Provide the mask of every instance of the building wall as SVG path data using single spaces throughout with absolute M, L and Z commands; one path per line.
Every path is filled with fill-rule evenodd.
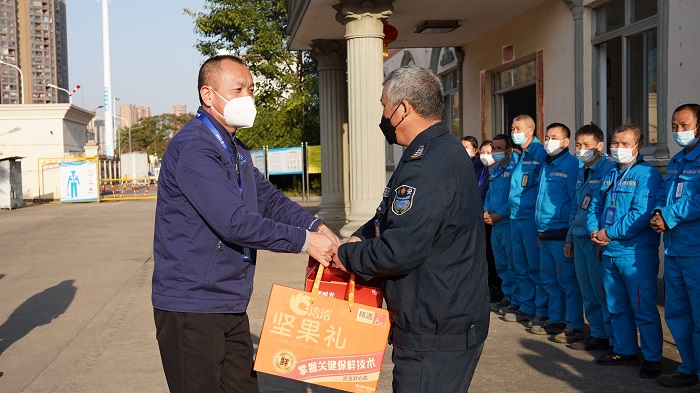
M 668 73 L 669 77 L 668 98 L 668 119 L 666 124 L 659 125 L 666 127 L 669 132 L 667 133 L 668 145 L 671 154 L 678 153 L 680 149 L 673 139 L 670 130 L 671 119 L 674 109 L 681 103 L 700 103 L 700 43 L 698 39 L 700 35 L 700 25 L 697 20 L 700 13 L 700 2 L 694 1 L 670 0 L 669 18 Z
M 574 22 L 570 9 L 560 0 L 550 0 L 483 35 L 464 46 L 465 56 L 463 68 L 463 124 L 481 124 L 480 93 L 480 72 L 486 69 L 488 80 L 493 75 L 490 71 L 506 69 L 521 63 L 526 59 L 531 61 L 538 51 L 543 51 L 544 87 L 544 125 L 557 121 L 572 126 L 575 118 L 574 95 Z M 487 138 L 493 137 L 493 97 L 490 87 L 491 83 L 487 80 L 486 105 L 486 120 Z M 510 44 L 514 44 L 515 60 L 506 64 L 502 63 L 502 47 Z M 472 128 L 465 128 L 465 135 L 469 135 Z M 480 134 L 470 134 L 480 139 Z
M 39 159 L 59 159 L 82 155 L 87 141 L 87 125 L 94 114 L 78 107 L 67 104 L 50 104 L 34 105 L 27 104 L 23 105 L 0 105 L 0 158 L 17 156 L 22 157 L 22 192 L 24 200 L 40 198 L 40 191 L 43 198 L 54 199 L 59 199 L 58 176 L 57 166 L 45 166 L 43 173 L 43 180 L 40 188 L 39 178 L 40 174 Z

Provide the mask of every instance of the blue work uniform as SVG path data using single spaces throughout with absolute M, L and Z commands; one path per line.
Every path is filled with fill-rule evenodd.
M 700 362 L 700 265 L 696 262 L 700 254 L 700 241 L 698 237 L 700 230 L 700 150 L 697 146 L 687 154 L 684 148 L 672 158 L 656 198 L 656 211 L 660 212 L 666 224 L 666 229 L 663 234 L 665 250 L 664 276 L 665 290 L 665 319 L 676 343 L 682 362 L 677 371 L 687 374 L 698 374 Z
M 573 258 L 564 256 L 564 247 L 569 227 L 569 221 L 575 198 L 575 191 L 579 165 L 579 160 L 572 156 L 567 148 L 555 156 L 546 157 L 546 164 L 542 169 L 536 205 L 535 219 L 540 247 L 540 279 L 549 296 L 548 311 L 549 319 L 553 322 L 565 322 L 569 326 L 582 332 L 584 326 L 582 311 L 582 302 L 580 290 L 576 276 Z
M 539 263 L 539 249 L 537 243 L 537 230 L 534 219 L 536 202 L 541 169 L 548 155 L 543 146 L 537 138 L 533 136 L 533 141 L 522 153 L 518 162 L 511 175 L 510 191 L 509 195 L 511 235 L 513 260 L 516 271 L 516 282 L 521 294 L 520 312 L 530 315 L 535 314 L 544 317 L 548 317 L 548 296 L 546 290 L 540 286 Z
M 591 242 L 587 225 L 587 217 L 593 195 L 600 187 L 602 179 L 617 165 L 605 156 L 601 156 L 591 167 L 580 167 L 576 187 L 576 199 L 574 207 L 571 212 L 569 230 L 566 241 L 573 244 L 575 269 L 581 292 L 586 318 L 590 326 L 590 335 L 595 338 L 604 339 L 613 339 L 612 332 L 610 325 L 610 315 L 608 311 L 603 290 L 602 272 L 601 263 L 598 257 L 598 246 Z
M 492 168 L 488 181 L 488 189 L 484 201 L 484 210 L 492 214 L 497 214 L 502 218 L 492 226 L 491 241 L 497 272 L 502 281 L 501 288 L 504 295 L 513 305 L 520 306 L 520 293 L 515 281 L 515 268 L 512 261 L 512 253 L 510 227 L 510 206 L 508 199 L 510 189 L 511 173 L 517 164 L 518 158 L 517 153 L 513 152 L 510 157 L 509 162 L 503 167 L 497 165 Z
M 657 279 L 659 264 L 658 250 L 660 237 L 649 225 L 655 203 L 655 199 L 661 180 L 658 170 L 639 157 L 633 165 L 620 169 L 619 165 L 606 175 L 592 198 L 587 223 L 589 233 L 605 228 L 607 236 L 612 240 L 603 248 L 602 258 L 603 272 L 603 283 L 608 309 L 611 315 L 611 326 L 614 337 L 613 352 L 622 355 L 634 355 L 638 353 L 637 327 L 640 333 L 642 353 L 645 361 L 660 361 L 662 349 L 662 333 L 660 317 L 656 304 L 657 294 Z

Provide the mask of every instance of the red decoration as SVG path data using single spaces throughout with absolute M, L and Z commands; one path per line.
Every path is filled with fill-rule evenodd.
M 383 31 L 384 35 L 383 42 L 383 55 L 388 57 L 388 45 L 396 40 L 398 36 L 398 30 L 393 26 L 388 23 L 385 19 L 383 22 Z

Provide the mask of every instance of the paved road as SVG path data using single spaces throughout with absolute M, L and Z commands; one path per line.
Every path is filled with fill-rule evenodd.
M 155 393 L 167 391 L 155 339 L 150 300 L 150 280 L 152 269 L 152 235 L 155 201 L 109 202 L 86 204 L 47 204 L 9 211 L 0 209 L 0 373 L 0 392 L 54 393 L 131 392 Z M 665 391 L 654 382 L 638 378 L 636 368 L 600 367 L 593 363 L 595 353 L 572 351 L 541 336 L 530 335 L 520 324 L 503 322 L 493 315 L 489 337 L 471 389 L 475 392 L 651 392 Z M 249 311 L 255 341 L 260 331 L 271 284 L 278 283 L 297 288 L 301 287 L 305 262 L 304 256 L 261 252 L 255 290 Z M 332 390 L 260 374 L 261 392 L 326 393 Z M 378 392 L 391 392 L 391 364 L 386 355 Z M 679 358 L 674 346 L 665 344 L 664 369 L 673 370 Z M 313 211 L 318 208 L 312 203 L 308 208 Z

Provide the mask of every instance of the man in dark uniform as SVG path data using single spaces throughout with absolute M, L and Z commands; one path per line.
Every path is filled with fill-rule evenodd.
M 386 189 L 375 217 L 360 228 L 339 250 L 334 262 L 363 279 L 382 278 L 385 297 L 392 321 L 391 341 L 393 345 L 393 392 L 464 392 L 468 389 L 488 332 L 489 316 L 489 296 L 486 272 L 482 205 L 473 167 L 465 150 L 441 120 L 444 108 L 442 87 L 437 77 L 428 69 L 412 66 L 394 70 L 384 80 L 381 101 L 384 108 L 380 127 L 388 142 L 407 147 Z

